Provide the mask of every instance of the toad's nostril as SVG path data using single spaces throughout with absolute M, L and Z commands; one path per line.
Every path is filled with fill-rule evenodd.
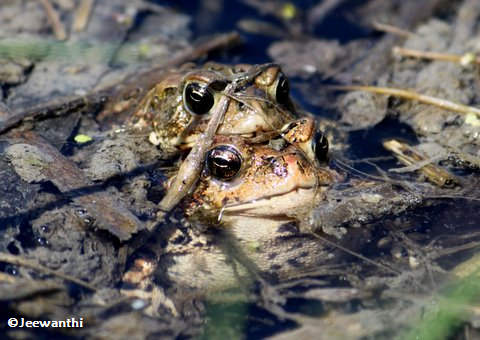
M 327 160 L 328 150 L 329 146 L 328 141 L 324 134 L 320 132 L 316 132 L 314 137 L 313 144 L 314 152 L 317 159 L 321 162 L 323 162 Z

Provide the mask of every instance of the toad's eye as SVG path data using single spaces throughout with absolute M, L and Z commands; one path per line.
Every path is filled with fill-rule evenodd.
M 223 180 L 229 180 L 236 176 L 240 170 L 242 165 L 242 158 L 240 152 L 233 147 L 228 145 L 222 145 L 214 148 L 209 151 L 206 158 L 206 164 L 211 175 L 216 178 Z
M 314 137 L 313 144 L 313 148 L 316 156 L 318 160 L 322 162 L 327 160 L 329 145 L 328 141 L 324 134 L 320 132 L 317 132 Z
M 195 115 L 203 115 L 209 112 L 214 104 L 214 97 L 212 93 L 207 86 L 202 86 L 197 83 L 189 83 L 185 88 L 183 97 L 185 106 L 189 112 Z
M 280 72 L 279 77 L 277 84 L 275 96 L 276 96 L 276 101 L 281 104 L 288 104 L 289 100 L 289 95 L 290 89 L 289 82 L 286 76 L 282 73 L 281 74 Z

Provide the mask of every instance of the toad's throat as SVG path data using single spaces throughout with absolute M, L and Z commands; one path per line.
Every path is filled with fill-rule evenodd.
M 231 206 L 226 206 L 221 214 L 222 225 L 229 228 L 238 240 L 242 242 L 252 242 L 260 244 L 265 241 L 274 239 L 280 227 L 286 223 L 297 221 L 299 216 L 303 216 L 306 210 L 312 209 L 318 192 L 314 186 L 309 188 L 297 188 L 285 193 L 262 198 L 257 200 L 233 205 Z
M 301 188 L 298 187 L 287 192 L 275 194 L 257 199 L 253 199 L 249 201 L 240 203 L 228 204 L 221 209 L 225 220 L 227 220 L 234 216 L 254 216 L 266 218 L 277 218 L 284 217 L 289 219 L 297 213 L 299 209 L 304 209 L 313 206 L 317 190 L 315 187 Z

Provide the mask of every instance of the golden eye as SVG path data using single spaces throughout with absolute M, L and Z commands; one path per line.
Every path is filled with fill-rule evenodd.
M 189 83 L 185 88 L 183 97 L 185 106 L 189 112 L 195 115 L 203 115 L 208 113 L 213 106 L 215 101 L 212 93 L 207 86 L 203 86 L 197 83 Z
M 228 145 L 220 145 L 210 150 L 207 155 L 206 160 L 207 167 L 209 171 L 212 176 L 218 179 L 225 180 L 229 180 L 233 178 L 237 175 L 241 168 L 243 160 L 241 156 L 240 152 L 233 147 Z

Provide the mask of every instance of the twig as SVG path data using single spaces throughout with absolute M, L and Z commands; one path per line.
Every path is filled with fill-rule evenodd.
M 463 114 L 474 114 L 478 117 L 480 117 L 480 109 L 474 107 L 461 104 L 439 98 L 421 94 L 413 91 L 395 88 L 370 86 L 365 86 L 349 85 L 347 86 L 335 86 L 329 87 L 337 90 L 350 91 L 364 91 L 387 95 L 391 95 L 406 99 L 415 100 L 425 104 L 437 106 L 443 109 L 452 111 Z
M 462 245 L 437 250 L 434 255 L 433 257 L 434 259 L 445 256 L 451 255 L 462 251 L 479 248 L 480 244 L 480 242 L 476 241 L 472 241 Z M 476 270 L 480 269 L 480 264 L 479 260 L 478 255 L 474 258 L 470 258 L 469 260 L 462 262 L 455 267 L 453 272 L 460 271 L 461 266 L 468 265 L 466 264 L 471 263 L 471 260 L 475 260 L 475 263 L 477 267 Z M 466 276 L 468 275 L 463 275 Z
M 372 27 L 377 30 L 383 32 L 389 33 L 402 37 L 407 38 L 415 35 L 411 32 L 392 25 L 386 24 L 375 21 L 372 23 Z
M 477 253 L 467 260 L 462 262 L 453 268 L 452 273 L 456 276 L 462 278 L 468 277 L 468 276 L 474 274 L 472 273 L 477 273 L 480 268 L 480 254 Z M 472 242 L 459 249 L 460 250 L 473 249 L 479 246 L 478 242 Z
M 441 154 L 430 158 L 426 158 L 418 161 L 406 166 L 398 168 L 393 168 L 389 169 L 389 172 L 398 173 L 406 173 L 415 171 L 420 170 L 427 165 L 436 162 L 445 158 L 445 154 Z M 384 144 L 386 143 L 385 141 Z
M 367 164 L 373 166 L 380 174 L 380 176 L 372 175 L 357 169 L 340 160 L 341 159 L 334 159 L 335 165 L 342 169 L 343 171 L 348 172 L 352 174 L 356 174 L 357 176 L 361 176 L 368 179 L 379 181 L 392 184 L 392 185 L 396 185 L 402 188 L 407 192 L 414 193 L 412 189 L 408 184 L 408 182 L 404 181 L 396 180 L 389 177 L 386 172 L 382 170 L 379 166 L 374 163 L 367 161 L 362 161 Z
M 393 273 L 399 275 L 402 273 L 396 269 L 384 264 L 383 263 L 372 260 L 366 257 L 361 254 L 351 250 L 341 245 L 331 241 L 317 233 L 313 233 L 314 237 L 315 237 L 324 242 L 328 244 L 345 252 L 346 253 L 358 258 L 379 268 L 381 268 L 387 271 L 388 272 Z
M 430 52 L 417 50 L 404 48 L 396 46 L 392 49 L 392 53 L 397 56 L 416 58 L 422 59 L 444 61 L 457 63 L 463 66 L 467 66 L 471 64 L 480 64 L 480 58 L 474 54 L 470 52 L 460 55 L 443 53 L 435 52 Z
M 63 279 L 74 283 L 78 285 L 93 291 L 98 290 L 94 286 L 82 280 L 78 279 L 74 277 L 51 269 L 37 263 L 33 261 L 17 256 L 1 252 L 0 253 L 0 262 L 4 262 L 9 263 L 15 265 L 27 267 L 46 274 L 49 275 L 53 275 Z
M 78 32 L 84 31 L 88 23 L 92 10 L 94 4 L 94 0 L 82 0 L 79 6 L 75 12 L 74 17 L 73 23 L 72 27 L 73 31 Z
M 405 143 L 400 142 L 394 139 L 383 142 L 383 146 L 390 151 L 396 156 L 399 161 L 408 166 L 420 164 L 422 165 L 417 169 L 430 180 L 434 184 L 441 187 L 450 187 L 459 182 L 452 175 L 442 168 L 431 163 L 433 159 L 428 159 L 412 147 Z
M 222 96 L 212 112 L 204 132 L 198 137 L 196 142 L 186 158 L 182 163 L 176 176 L 173 182 L 159 204 L 160 211 L 157 216 L 162 219 L 166 213 L 173 209 L 190 190 L 197 180 L 202 168 L 202 164 L 204 161 L 206 152 L 211 145 L 214 137 L 218 128 L 222 122 L 229 105 L 230 100 L 237 100 L 233 95 L 235 90 L 246 82 L 250 81 L 271 64 L 262 64 L 255 67 L 250 71 L 240 76 L 235 76 L 222 92 Z
M 57 12 L 53 7 L 49 1 L 50 0 L 39 0 L 45 9 L 48 20 L 54 32 L 55 36 L 58 40 L 65 40 L 67 37 L 66 31 L 64 27 L 59 18 L 59 16 Z
M 210 146 L 216 133 L 218 127 L 221 123 L 230 102 L 230 96 L 235 89 L 236 84 L 232 83 L 227 86 L 209 121 L 205 131 L 194 146 L 180 167 L 179 171 L 167 193 L 159 204 L 159 208 L 164 212 L 169 212 L 189 191 L 197 179 L 202 169 L 201 165 L 204 159 L 206 152 Z

